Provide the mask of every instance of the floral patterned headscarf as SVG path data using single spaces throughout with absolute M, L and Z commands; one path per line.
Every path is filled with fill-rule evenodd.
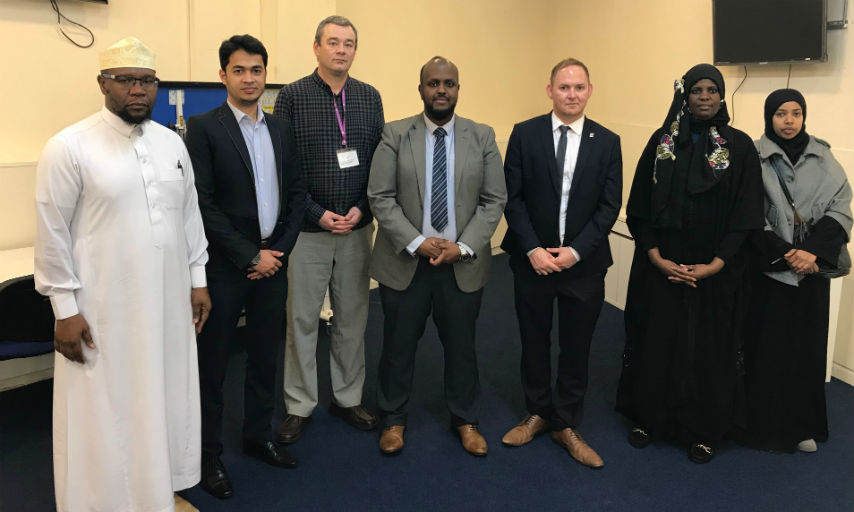
M 653 221 L 657 226 L 677 228 L 681 226 L 681 205 L 685 193 L 699 193 L 715 185 L 730 166 L 728 134 L 730 135 L 728 124 L 730 119 L 725 100 L 725 83 L 718 69 L 708 64 L 698 64 L 686 72 L 683 78 L 674 82 L 674 97 L 662 127 L 662 133 L 658 142 L 652 179 L 654 184 L 653 203 Z M 691 89 L 700 79 L 711 79 L 717 86 L 721 96 L 721 108 L 711 119 L 700 120 L 693 117 L 688 108 L 688 97 Z M 692 157 L 695 139 L 703 144 L 703 158 Z

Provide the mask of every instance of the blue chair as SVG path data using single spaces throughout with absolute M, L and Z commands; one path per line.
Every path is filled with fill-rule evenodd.
M 13 278 L 0 284 L 0 360 L 36 356 L 53 351 L 54 317 L 49 299 L 35 292 L 33 275 Z

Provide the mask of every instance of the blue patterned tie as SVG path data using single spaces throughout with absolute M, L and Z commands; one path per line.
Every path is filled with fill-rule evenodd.
M 431 207 L 431 224 L 438 232 L 442 232 L 448 224 L 447 189 L 447 163 L 444 138 L 446 134 L 445 130 L 439 126 L 433 133 L 436 138 L 434 146 L 432 178 Z

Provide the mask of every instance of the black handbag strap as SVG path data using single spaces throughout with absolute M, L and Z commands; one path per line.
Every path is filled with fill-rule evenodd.
M 793 240 L 796 245 L 803 242 L 809 235 L 810 229 L 808 224 L 805 219 L 801 216 L 796 207 L 795 203 L 782 175 L 782 171 L 780 164 L 782 157 L 778 154 L 770 156 L 770 161 L 786 198 L 793 211 L 794 228 L 793 235 Z
M 788 202 L 796 212 L 795 203 L 788 188 L 782 175 L 782 171 L 780 167 L 780 163 L 782 159 L 781 155 L 775 154 L 771 156 L 770 161 L 773 168 L 778 179 L 779 183 Z

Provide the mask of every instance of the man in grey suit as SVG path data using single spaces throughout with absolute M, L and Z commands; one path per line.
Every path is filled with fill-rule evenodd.
M 473 455 L 484 456 L 488 446 L 478 431 L 474 408 L 479 388 L 475 344 L 475 323 L 481 305 L 482 290 L 488 278 L 491 254 L 490 240 L 500 220 L 507 197 L 502 165 L 492 128 L 454 115 L 459 87 L 457 66 L 443 57 L 434 57 L 422 67 L 418 89 L 424 104 L 424 113 L 387 124 L 373 159 L 368 186 L 368 198 L 379 227 L 370 263 L 370 275 L 380 283 L 380 294 L 384 312 L 384 342 L 379 366 L 377 403 L 383 427 L 378 446 L 385 455 L 402 450 L 416 349 L 431 311 L 443 346 L 445 363 L 445 394 L 453 426 L 459 433 L 463 447 Z

